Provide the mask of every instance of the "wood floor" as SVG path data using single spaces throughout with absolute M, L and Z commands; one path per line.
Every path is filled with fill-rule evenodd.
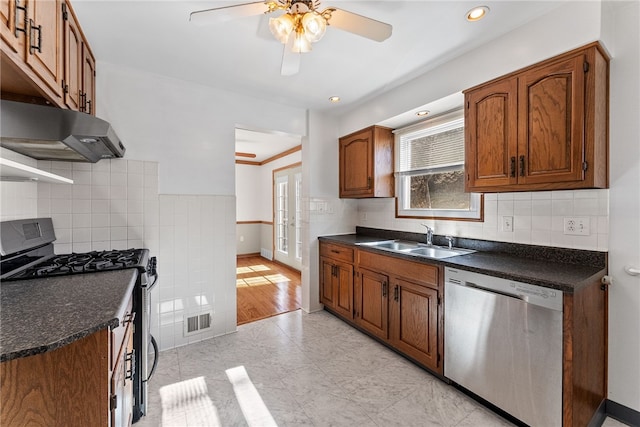
M 240 325 L 279 314 L 299 309 L 301 305 L 301 277 L 299 272 L 284 265 L 272 262 L 260 256 L 253 257 L 238 257 L 237 262 L 237 324 Z

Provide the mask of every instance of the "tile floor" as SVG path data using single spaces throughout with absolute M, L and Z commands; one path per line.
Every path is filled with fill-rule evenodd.
M 385 426 L 510 426 L 509 422 L 485 408 L 467 396 L 326 312 L 306 314 L 299 310 L 240 326 L 236 333 L 161 352 L 157 373 L 150 381 L 149 412 L 136 426 L 253 426 Z M 244 372 L 239 367 L 244 367 L 251 382 L 233 377 L 232 373 Z M 604 426 L 613 427 L 624 425 L 608 418 Z M 260 398 L 247 403 L 246 399 L 259 394 Z

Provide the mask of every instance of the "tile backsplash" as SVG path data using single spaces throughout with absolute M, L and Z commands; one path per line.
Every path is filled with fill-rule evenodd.
M 83 252 L 94 250 L 121 249 L 136 247 L 148 247 L 154 253 L 159 247 L 158 163 L 119 159 L 89 163 L 38 161 L 38 168 L 75 180 L 73 185 L 41 183 L 37 184 L 37 216 L 52 217 L 57 239 L 54 244 L 56 253 Z
M 609 189 L 582 190 L 500 193 L 485 193 L 484 204 L 484 222 L 440 220 L 426 220 L 395 218 L 395 199 L 372 199 L 359 201 L 357 225 L 368 227 L 414 232 L 424 232 L 423 223 L 433 227 L 436 234 L 526 244 L 601 251 L 608 251 L 609 229 Z M 563 231 L 565 217 L 588 217 L 590 231 L 588 235 L 566 235 Z M 502 231 L 502 220 L 504 216 L 513 217 L 513 231 Z

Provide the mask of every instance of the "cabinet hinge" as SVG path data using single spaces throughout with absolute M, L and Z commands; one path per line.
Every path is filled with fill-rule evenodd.
M 586 171 L 588 168 L 588 161 L 587 163 L 586 161 L 582 163 L 582 167 L 583 171 Z
M 68 85 L 66 85 L 64 79 L 61 83 L 63 93 L 68 93 Z
M 438 306 L 441 305 L 441 299 L 439 295 L 437 298 L 437 304 Z
M 67 10 L 66 3 L 62 3 L 62 15 L 64 20 L 67 21 L 68 19 L 68 12 Z
M 467 106 L 468 110 L 470 107 L 470 103 L 471 102 L 467 101 Z
M 116 409 L 117 407 L 117 395 L 111 395 L 110 398 L 110 410 L 112 411 Z
M 590 67 L 589 63 L 585 61 L 583 64 L 583 70 L 585 73 L 589 71 L 589 67 Z
M 440 363 L 441 359 L 441 356 L 438 352 L 437 357 L 437 363 Z

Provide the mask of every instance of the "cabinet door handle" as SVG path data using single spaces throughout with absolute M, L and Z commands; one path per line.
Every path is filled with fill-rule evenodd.
M 387 282 L 383 282 L 382 287 L 382 296 L 385 297 L 387 296 Z
M 521 155 L 519 159 L 520 161 L 520 176 L 523 177 L 525 176 L 525 156 L 523 155 Z
M 394 301 L 398 301 L 399 297 L 399 286 L 397 285 L 395 285 L 394 290 Z
M 367 187 L 368 189 L 371 188 L 372 184 L 371 185 L 372 181 L 372 178 L 369 176 L 367 179 Z
M 129 353 L 125 353 L 125 362 L 129 363 L 129 366 L 125 373 L 125 380 L 129 379 L 133 379 L 133 378 L 135 374 L 135 349 L 131 349 L 133 350 Z
M 82 112 L 86 112 L 86 94 L 82 92 L 80 92 L 79 97 L 79 111 Z
M 512 156 L 510 160 L 510 175 L 511 177 L 515 177 L 516 175 L 516 157 L 514 156 Z
M 15 15 L 14 17 L 15 29 L 14 31 L 15 37 L 18 37 L 18 32 L 22 32 L 26 34 L 27 30 L 28 23 L 29 21 L 27 15 L 27 6 L 20 6 L 20 0 L 16 0 L 15 5 Z M 20 21 L 19 16 L 19 11 L 23 11 L 24 17 L 22 21 L 24 25 L 21 29 L 19 25 Z
M 89 113 L 87 114 L 92 114 L 92 100 L 87 100 L 85 103 L 85 112 Z M 88 109 L 87 107 L 88 105 Z M 87 110 L 89 111 L 86 111 Z
M 35 26 L 34 22 L 31 18 L 29 21 L 29 28 L 30 38 L 29 45 L 30 53 L 33 54 L 35 50 L 41 53 L 42 39 L 42 30 L 41 25 Z M 34 30 L 38 32 L 37 43 L 35 46 L 33 43 L 33 34 Z

